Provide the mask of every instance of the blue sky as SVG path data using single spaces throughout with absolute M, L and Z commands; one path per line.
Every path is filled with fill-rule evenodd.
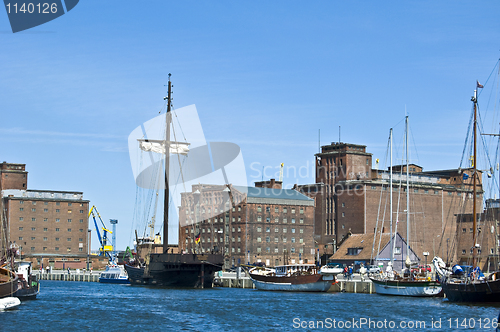
M 0 138 L 2 143 L 0 161 L 26 163 L 29 174 L 29 189 L 84 191 L 84 197 L 97 206 L 104 219 L 119 219 L 118 248 L 131 244 L 131 224 L 136 192 L 128 155 L 127 137 L 134 128 L 157 115 L 163 104 L 168 73 L 172 73 L 175 108 L 196 104 L 207 141 L 226 141 L 240 144 L 250 183 L 262 179 L 258 171 L 264 166 L 278 167 L 285 162 L 285 186 L 314 182 L 313 165 L 318 146 L 318 130 L 321 130 L 321 145 L 337 141 L 341 125 L 341 141 L 366 145 L 375 158 L 384 159 L 389 128 L 395 126 L 395 138 L 402 133 L 405 108 L 409 114 L 416 154 L 413 160 L 426 170 L 455 168 L 459 165 L 471 107 L 470 98 L 477 80 L 485 82 L 500 55 L 500 3 L 496 1 L 404 1 L 312 1 L 146 1 L 81 1 L 72 11 L 55 20 L 23 32 L 12 34 L 5 11 L 0 10 Z M 302 176 L 292 174 L 302 166 Z

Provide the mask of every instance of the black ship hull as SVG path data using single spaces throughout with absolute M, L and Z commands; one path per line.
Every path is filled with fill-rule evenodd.
M 452 302 L 500 302 L 500 280 L 483 280 L 485 281 L 463 282 L 457 283 L 446 281 L 442 283 L 443 290 L 447 299 Z
M 176 288 L 211 288 L 212 286 L 215 272 L 221 271 L 223 262 L 223 256 L 215 254 L 174 254 L 167 253 L 163 254 L 151 254 L 148 271 L 143 267 L 136 267 L 125 264 L 125 268 L 132 285 L 145 285 Z

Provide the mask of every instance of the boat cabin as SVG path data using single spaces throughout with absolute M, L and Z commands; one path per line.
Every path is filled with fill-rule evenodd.
M 276 266 L 275 268 L 275 272 L 276 276 L 288 276 L 302 274 L 316 274 L 317 272 L 317 267 L 313 264 L 297 264 L 293 265 L 288 265 Z

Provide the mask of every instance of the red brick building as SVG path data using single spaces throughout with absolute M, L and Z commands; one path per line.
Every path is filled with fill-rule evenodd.
M 366 146 L 362 145 L 342 143 L 333 143 L 322 147 L 321 153 L 316 154 L 316 183 L 322 185 L 323 190 L 320 195 L 324 205 L 324 215 L 317 214 L 315 233 L 319 249 L 332 242 L 338 247 L 349 233 L 356 234 L 373 233 L 376 228 L 389 232 L 390 211 L 388 202 L 389 194 L 389 170 L 372 169 L 372 154 L 366 152 Z M 409 171 L 410 188 L 406 188 L 406 166 L 393 166 L 393 230 L 399 233 L 406 239 L 406 190 L 410 190 L 410 238 L 409 243 L 417 255 L 421 255 L 425 250 L 432 255 L 446 256 L 446 239 L 455 236 L 457 227 L 456 213 L 472 213 L 472 169 L 462 169 L 424 172 L 421 166 L 411 164 Z M 298 186 L 300 191 L 311 197 L 318 196 L 317 192 L 313 194 L 308 190 L 312 185 Z M 480 181 L 476 196 L 479 206 L 481 206 L 483 192 Z
M 2 206 L 9 236 L 11 244 L 18 247 L 23 259 L 27 258 L 33 261 L 36 267 L 43 262 L 44 267 L 50 262 L 53 266 L 56 261 L 70 261 L 69 266 L 85 267 L 88 249 L 88 223 L 89 201 L 83 199 L 83 192 L 78 192 L 31 190 L 27 190 L 27 172 L 24 164 L 12 164 L 3 162 L 0 168 L 0 187 L 2 199 Z
M 225 257 L 225 268 L 242 264 L 262 263 L 273 266 L 286 263 L 315 262 L 313 233 L 314 227 L 314 200 L 294 190 L 288 189 L 281 189 L 281 184 L 273 180 L 257 183 L 258 187 L 237 187 L 229 186 L 230 190 L 223 190 L 225 186 L 203 185 L 196 185 L 192 187 L 192 192 L 182 194 L 182 204 L 179 210 L 180 221 L 179 234 L 179 250 L 183 252 L 199 252 L 216 251 L 223 252 Z M 241 202 L 233 206 L 232 201 Z M 196 238 L 199 234 L 199 242 L 196 244 Z

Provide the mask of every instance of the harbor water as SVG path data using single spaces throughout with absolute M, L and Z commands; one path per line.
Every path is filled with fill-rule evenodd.
M 403 331 L 494 331 L 500 304 L 475 305 L 450 303 L 442 298 L 416 298 L 384 296 L 375 294 L 335 293 L 303 293 L 269 292 L 253 289 L 231 288 L 197 289 L 164 289 L 125 285 L 62 281 L 41 281 L 41 290 L 37 300 L 25 301 L 15 310 L 0 312 L 2 330 L 45 331 L 247 331 Z

